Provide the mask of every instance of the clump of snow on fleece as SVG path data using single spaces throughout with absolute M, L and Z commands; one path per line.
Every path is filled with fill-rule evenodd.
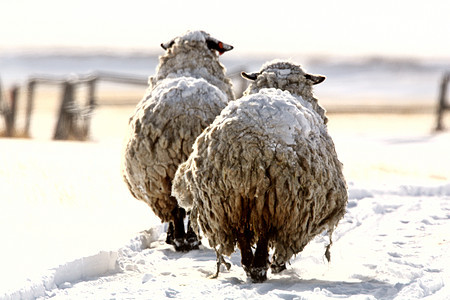
M 202 78 L 201 79 L 185 77 L 181 77 L 179 78 L 175 78 L 165 79 L 157 83 L 156 87 L 152 91 L 152 97 L 146 102 L 142 102 L 143 105 L 148 106 L 153 106 L 153 111 L 158 111 L 159 106 L 176 106 L 184 113 L 191 115 L 196 115 L 200 113 L 199 110 L 193 110 L 193 104 L 185 99 L 197 94 L 202 96 L 195 99 L 199 109 L 205 106 L 222 106 L 227 104 L 228 100 L 225 95 L 216 87 L 210 84 Z
M 189 31 L 185 34 L 182 37 L 183 40 L 192 41 L 205 41 L 205 34 L 201 31 L 195 30 L 197 31 Z
M 273 136 L 282 139 L 287 145 L 291 145 L 295 143 L 294 135 L 300 135 L 306 138 L 313 129 L 318 134 L 318 130 L 325 130 L 325 126 L 316 113 L 304 107 L 310 107 L 310 104 L 304 100 L 299 95 L 295 97 L 288 92 L 277 89 L 271 88 L 269 89 L 261 89 L 258 94 L 253 94 L 231 102 L 228 105 L 216 119 L 214 124 L 220 124 L 226 122 L 227 118 L 232 120 L 235 118 L 245 121 L 248 127 L 260 128 L 268 136 Z M 230 114 L 236 115 L 230 119 Z M 239 107 L 245 107 L 244 111 Z M 274 140 L 274 144 L 278 142 Z

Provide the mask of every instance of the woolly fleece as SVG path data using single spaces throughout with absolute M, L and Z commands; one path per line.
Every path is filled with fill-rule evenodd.
M 192 146 L 196 138 L 214 119 L 226 105 L 228 101 L 234 99 L 231 82 L 225 75 L 226 70 L 218 59 L 218 55 L 207 47 L 206 38 L 212 39 L 208 34 L 202 31 L 188 31 L 185 35 L 175 38 L 173 43 L 161 57 L 155 76 L 149 78 L 149 88 L 146 95 L 137 106 L 134 115 L 130 118 L 128 135 L 125 140 L 125 145 L 122 157 L 122 173 L 127 186 L 134 197 L 147 203 L 158 217 L 164 222 L 173 220 L 172 212 L 177 206 L 177 200 L 171 196 L 172 179 L 179 164 L 186 160 L 192 150 Z
M 186 162 L 180 165 L 173 182 L 173 193 L 182 207 L 193 209 L 197 216 L 200 227 L 208 239 L 211 246 L 216 248 L 219 254 L 229 255 L 234 251 L 238 232 L 248 227 L 254 235 L 251 244 L 255 243 L 262 232 L 269 232 L 269 246 L 275 249 L 272 261 L 279 265 L 289 260 L 294 254 L 299 253 L 314 236 L 328 229 L 330 235 L 344 214 L 347 201 L 347 192 L 341 164 L 338 160 L 333 142 L 328 133 L 322 117 L 316 111 L 308 109 L 309 103 L 302 98 L 292 96 L 289 92 L 271 88 L 259 90 L 257 94 L 246 96 L 229 104 L 209 127 L 196 140 L 193 151 Z
M 183 77 L 162 80 L 144 99 L 137 107 L 135 113 L 130 120 L 130 128 L 127 140 L 123 162 L 124 178 L 133 196 L 147 203 L 162 221 L 171 221 L 171 211 L 177 206 L 177 201 L 170 195 L 172 179 L 179 164 L 187 159 L 192 150 L 192 146 L 196 138 L 214 119 L 226 105 L 228 99 L 219 89 L 202 79 Z

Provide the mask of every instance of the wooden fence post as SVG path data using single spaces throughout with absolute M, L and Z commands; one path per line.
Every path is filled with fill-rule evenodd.
M 16 115 L 17 103 L 18 93 L 19 89 L 18 86 L 13 86 L 10 91 L 9 104 L 6 112 L 5 113 L 6 133 L 5 133 L 7 137 L 13 137 L 15 134 L 15 125 Z
M 34 92 L 36 84 L 36 80 L 29 80 L 27 86 L 27 99 L 26 114 L 26 118 L 24 130 L 24 136 L 29 137 L 30 135 L 31 117 L 33 109 L 34 101 Z
M 83 127 L 84 132 L 83 133 L 85 139 L 87 139 L 90 133 L 90 128 L 92 116 L 94 110 L 96 106 L 96 98 L 95 96 L 96 92 L 97 76 L 94 76 L 92 79 L 87 82 L 89 88 L 88 97 L 86 105 L 87 109 L 85 113 Z
M 437 121 L 435 131 L 440 131 L 444 130 L 443 121 L 443 116 L 446 109 L 450 109 L 450 107 L 446 103 L 447 93 L 447 89 L 448 83 L 450 79 L 450 73 L 448 73 L 443 76 L 440 86 L 440 89 L 438 102 L 437 115 Z
M 74 131 L 75 123 L 74 114 L 72 110 L 74 103 L 74 85 L 68 81 L 63 83 L 63 89 L 61 103 L 58 116 L 58 120 L 55 131 L 53 139 L 58 140 L 66 140 L 70 138 L 74 138 Z
M 6 109 L 6 104 L 4 102 L 2 88 L 1 80 L 0 82 L 0 115 L 3 115 L 5 124 L 5 129 L 7 126 L 6 113 L 7 107 Z

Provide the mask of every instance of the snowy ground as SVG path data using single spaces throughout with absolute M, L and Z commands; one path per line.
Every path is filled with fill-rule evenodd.
M 275 275 L 269 272 L 267 282 L 260 284 L 250 283 L 240 265 L 239 251 L 227 259 L 232 265 L 230 271 L 222 270 L 217 280 L 208 278 L 215 270 L 215 255 L 204 240 L 201 250 L 178 254 L 164 242 L 164 227 L 145 205 L 133 199 L 122 182 L 119 172 L 122 128 L 111 135 L 97 133 L 96 141 L 87 143 L 0 139 L 0 234 L 4 242 L 0 246 L 0 299 L 30 299 L 37 298 L 68 299 L 158 299 L 163 298 L 196 299 L 212 298 L 217 299 L 335 299 L 450 299 L 450 261 L 447 256 L 450 250 L 450 133 L 432 135 L 427 132 L 432 125 L 421 123 L 420 115 L 415 119 L 392 116 L 330 115 L 330 129 L 348 181 L 349 189 L 348 212 L 335 231 L 330 264 L 323 256 L 327 237 L 318 237 L 297 256 L 283 273 Z

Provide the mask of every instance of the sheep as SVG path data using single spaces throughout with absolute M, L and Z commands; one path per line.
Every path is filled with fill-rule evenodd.
M 242 72 L 242 77 L 252 81 L 252 82 L 244 93 L 243 95 L 256 94 L 261 88 L 276 88 L 288 91 L 292 94 L 298 96 L 307 101 L 314 111 L 320 115 L 324 122 L 324 124 L 328 124 L 328 119 L 325 114 L 325 110 L 319 104 L 317 99 L 313 95 L 312 86 L 320 83 L 326 80 L 324 76 L 309 74 L 304 71 L 299 65 L 286 61 L 274 60 L 263 65 L 260 71 L 249 74 Z
M 330 242 L 326 248 L 325 257 L 330 260 L 331 235 L 345 212 L 347 200 L 347 187 L 342 172 L 342 165 L 338 159 L 333 142 L 327 131 L 325 113 L 312 94 L 312 85 L 322 82 L 326 77 L 304 73 L 300 66 L 288 62 L 275 61 L 264 65 L 260 72 L 251 74 L 242 73 L 243 77 L 253 80 L 242 98 L 230 103 L 215 120 L 195 141 L 193 151 L 187 160 L 180 165 L 173 181 L 172 192 L 182 207 L 194 210 L 197 219 L 191 218 L 194 230 L 198 230 L 198 224 L 217 254 L 217 271 L 213 278 L 218 276 L 220 264 L 224 262 L 222 255 L 230 255 L 237 245 L 241 252 L 241 264 L 253 282 L 261 282 L 267 279 L 267 271 L 269 267 L 269 248 L 274 249 L 270 267 L 273 273 L 281 272 L 292 256 L 298 253 L 317 235 L 327 229 Z M 256 249 L 253 254 L 252 248 L 256 243 Z
M 147 203 L 162 222 L 169 222 L 166 243 L 174 245 L 176 251 L 187 251 L 198 248 L 199 242 L 188 222 L 187 234 L 184 227 L 185 210 L 179 207 L 175 198 L 171 196 L 172 179 L 179 164 L 186 160 L 190 153 L 195 139 L 214 119 L 234 96 L 231 81 L 225 75 L 227 69 L 219 62 L 217 52 L 221 54 L 232 49 L 232 46 L 221 42 L 202 31 L 188 31 L 187 33 L 161 45 L 166 51 L 159 59 L 159 63 L 155 75 L 149 78 L 149 87 L 144 97 L 137 106 L 129 122 L 129 129 L 122 156 L 122 175 L 132 195 L 136 198 Z

